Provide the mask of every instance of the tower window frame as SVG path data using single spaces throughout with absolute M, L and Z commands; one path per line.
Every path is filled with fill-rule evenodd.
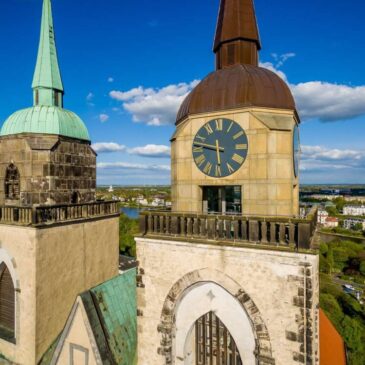
M 8 267 L 5 262 L 1 262 L 0 267 L 0 338 L 8 342 L 15 344 L 16 342 L 15 336 L 16 330 L 16 291 L 11 273 Z
M 7 167 L 6 171 L 5 180 L 5 198 L 8 200 L 19 200 L 20 198 L 20 176 L 18 168 L 12 163 Z

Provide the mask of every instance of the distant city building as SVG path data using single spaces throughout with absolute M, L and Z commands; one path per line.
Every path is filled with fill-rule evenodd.
M 328 217 L 325 219 L 324 226 L 324 227 L 329 228 L 335 228 L 339 226 L 339 219 L 335 217 Z
M 349 202 L 358 201 L 362 203 L 365 203 L 365 196 L 346 196 L 345 195 L 344 200 Z
M 325 210 L 321 209 L 318 212 L 318 223 L 324 225 L 326 223 L 326 219 L 329 217 L 329 213 Z
M 360 224 L 364 229 L 365 220 L 361 219 L 352 218 L 348 218 L 343 221 L 343 227 L 350 230 L 355 228 L 356 226 Z
M 111 185 L 108 190 L 109 194 L 110 193 L 114 192 L 114 189 L 112 185 Z
M 315 199 L 318 200 L 328 200 L 332 201 L 336 199 L 344 197 L 341 195 L 336 195 L 318 194 L 314 194 L 309 196 L 309 198 Z
M 358 206 L 354 205 L 347 205 L 349 206 L 344 206 L 343 210 L 343 214 L 345 215 L 360 216 L 365 215 L 365 205 Z

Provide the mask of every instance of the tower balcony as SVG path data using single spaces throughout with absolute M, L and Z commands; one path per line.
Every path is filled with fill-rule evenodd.
M 246 245 L 264 249 L 273 249 L 296 252 L 310 250 L 313 248 L 312 244 L 316 228 L 317 216 L 317 208 L 313 208 L 304 219 L 285 217 L 249 216 L 227 215 L 212 215 L 157 211 L 145 211 L 140 214 L 140 232 L 141 236 L 154 239 L 179 240 L 220 245 L 244 246 Z
M 33 207 L 9 206 L 0 206 L 0 224 L 38 227 L 54 225 L 108 217 L 119 215 L 118 203 L 114 201 L 101 201 L 103 202 L 98 202 L 79 204 L 56 205 Z

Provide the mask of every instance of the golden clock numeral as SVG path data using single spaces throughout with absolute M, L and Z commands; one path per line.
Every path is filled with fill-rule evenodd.
M 215 121 L 216 125 L 216 131 L 222 131 L 223 129 L 223 121 L 222 119 L 218 119 Z
M 209 162 L 207 162 L 207 163 L 203 171 L 204 171 L 205 174 L 210 174 L 212 169 L 212 164 Z
M 204 127 L 206 130 L 208 134 L 209 135 L 213 134 L 213 130 L 209 123 L 204 126 Z
M 231 173 L 231 174 L 235 172 L 235 171 L 232 166 L 228 163 L 226 163 L 229 173 Z
M 234 135 L 233 139 L 235 140 L 244 135 L 244 133 L 245 132 L 241 131 L 239 132 L 235 135 Z
M 227 133 L 229 133 L 231 129 L 232 128 L 234 123 L 232 121 L 231 123 L 228 129 L 227 128 Z
M 238 150 L 247 150 L 248 146 L 247 144 L 236 144 L 236 145 L 235 149 Z
M 203 147 L 193 147 L 193 152 L 196 153 L 203 153 Z
M 241 156 L 237 154 L 235 154 L 232 156 L 232 160 L 238 163 L 238 164 L 242 164 L 244 162 L 244 158 Z
M 202 137 L 198 134 L 197 133 L 196 138 L 197 138 L 204 142 L 206 139 L 207 138 Z
M 207 158 L 203 155 L 199 155 L 201 156 L 198 156 L 195 160 L 199 167 L 202 166 L 206 159 Z
M 221 177 L 222 175 L 221 171 L 221 167 L 220 166 L 216 166 L 215 169 L 215 176 L 217 177 Z

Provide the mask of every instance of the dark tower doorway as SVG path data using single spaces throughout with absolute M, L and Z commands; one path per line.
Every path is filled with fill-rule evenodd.
M 203 212 L 209 214 L 242 214 L 242 190 L 241 186 L 226 186 L 222 187 L 212 186 L 203 187 Z
M 243 365 L 241 358 L 234 340 L 225 326 L 213 312 L 209 312 L 198 320 L 195 325 L 195 355 L 196 359 L 195 364 L 198 365 Z

